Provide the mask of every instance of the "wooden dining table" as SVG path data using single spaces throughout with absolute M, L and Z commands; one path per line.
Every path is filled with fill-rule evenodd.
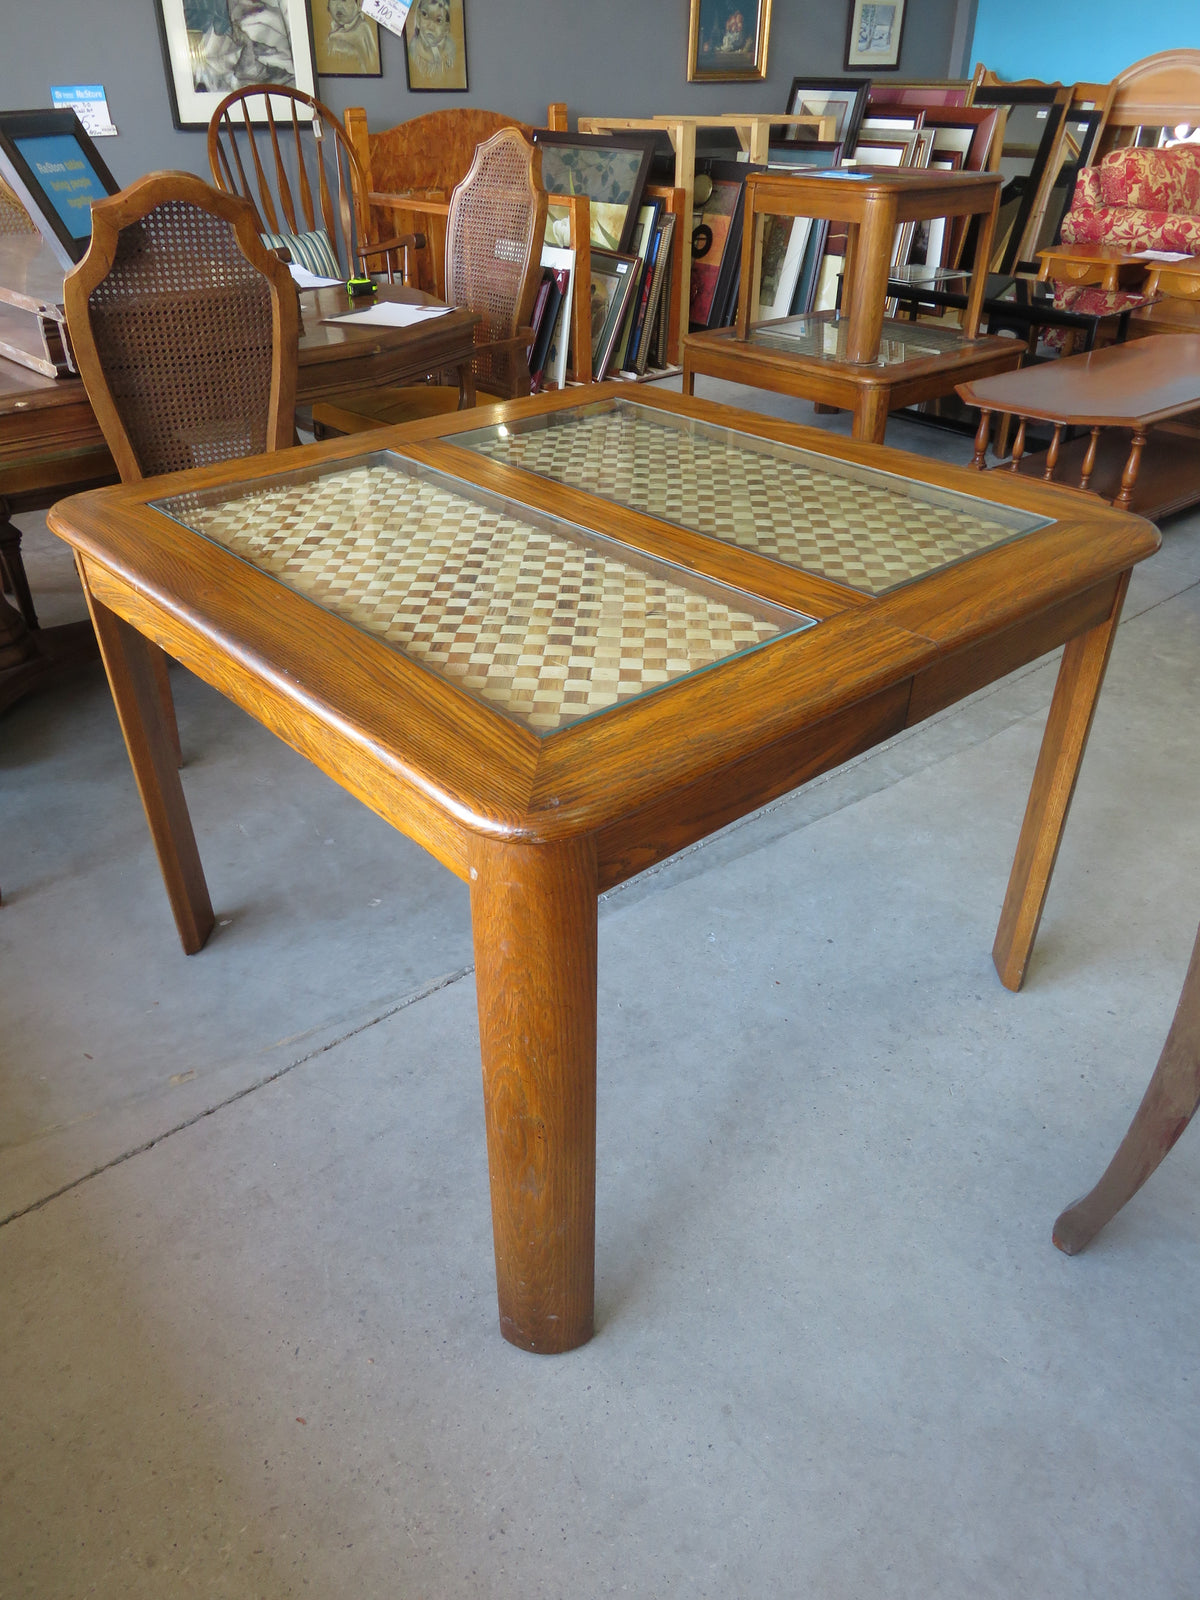
M 0 711 L 39 688 L 45 688 L 96 655 L 92 630 L 86 622 L 39 629 L 34 599 L 24 580 L 19 531 L 11 517 L 25 511 L 42 509 L 68 491 L 117 478 L 117 472 L 80 379 L 67 372 L 57 377 L 0 357 L 0 564 L 15 576 L 11 603 L 0 588 Z M 438 304 L 431 295 L 383 283 L 371 300 L 351 301 L 342 286 L 300 292 L 302 326 L 298 350 L 297 405 L 304 405 L 373 386 L 416 383 L 430 373 L 448 371 L 458 376 L 461 406 L 475 404 L 471 364 L 478 314 L 458 309 L 405 328 L 333 319 L 371 304 Z
M 49 526 L 74 548 L 183 949 L 202 949 L 214 916 L 180 779 L 162 724 L 148 641 L 168 650 L 470 885 L 500 1326 L 505 1339 L 533 1352 L 569 1351 L 593 1333 L 596 1131 L 597 895 L 1060 645 L 1065 648 L 993 952 L 1001 982 L 1017 989 L 1026 969 L 1132 566 L 1159 547 L 1150 524 L 1067 491 L 1009 476 L 988 477 L 697 400 L 613 384 L 559 393 L 74 497 L 53 507 Z

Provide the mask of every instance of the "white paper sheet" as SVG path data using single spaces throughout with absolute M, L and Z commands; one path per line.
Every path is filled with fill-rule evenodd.
M 316 289 L 325 287 L 340 286 L 344 281 L 340 279 L 325 277 L 314 274 L 302 266 L 294 263 L 289 263 L 289 269 L 294 281 L 299 289 Z
M 450 307 L 417 305 L 388 302 L 380 302 L 363 311 L 351 312 L 323 320 L 334 323 L 350 322 L 395 327 L 412 326 L 448 313 Z
M 1188 252 L 1175 252 L 1149 249 L 1136 252 L 1136 259 L 1154 261 L 1171 262 L 1192 259 Z

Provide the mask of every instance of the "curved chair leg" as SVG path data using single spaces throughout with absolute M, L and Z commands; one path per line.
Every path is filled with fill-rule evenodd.
M 1053 1243 L 1070 1256 L 1082 1250 L 1149 1178 L 1187 1126 L 1200 1103 L 1200 931 L 1198 935 L 1173 1021 L 1149 1086 L 1126 1135 L 1101 1180 L 1087 1196 L 1066 1209 L 1054 1224 Z

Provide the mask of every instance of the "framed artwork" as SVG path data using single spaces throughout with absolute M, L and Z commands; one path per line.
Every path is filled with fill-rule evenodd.
M 688 53 L 688 81 L 710 82 L 766 79 L 771 0 L 691 0 Z
M 867 102 L 869 81 L 864 79 L 830 78 L 793 78 L 785 110 L 792 115 L 806 114 L 820 116 L 833 115 L 837 117 L 834 139 L 842 144 L 845 157 L 852 155 Z M 794 133 L 789 133 L 789 140 L 804 142 Z
M 630 133 L 595 135 L 535 129 L 532 138 L 542 151 L 542 180 L 548 195 L 586 195 L 590 202 L 590 238 L 593 248 L 621 253 L 629 253 L 643 192 L 652 164 L 656 142 L 653 134 Z M 551 202 L 547 210 L 546 243 L 566 245 L 567 209 Z
M 316 72 L 319 76 L 378 77 L 382 76 L 378 24 L 362 12 L 361 0 L 310 0 Z
M 214 109 L 229 92 L 252 85 L 279 84 L 315 94 L 314 57 L 310 18 L 306 0 L 155 0 L 174 126 L 183 129 L 206 129 Z
M 611 359 L 619 330 L 637 283 L 638 258 L 632 255 L 595 250 L 591 256 L 590 304 L 593 375 L 597 381 L 603 378 Z
M 407 85 L 410 91 L 425 92 L 465 91 L 468 86 L 464 7 L 464 0 L 414 0 L 405 25 L 404 36 Z
M 846 70 L 897 70 L 899 65 L 906 0 L 852 0 L 848 24 L 844 66 Z

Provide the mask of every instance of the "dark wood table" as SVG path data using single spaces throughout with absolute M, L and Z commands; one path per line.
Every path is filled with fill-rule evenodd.
M 1020 419 L 1009 462 L 999 469 L 1053 479 L 1059 472 L 1077 474 L 1077 486 L 1148 517 L 1162 516 L 1200 501 L 1200 468 L 1194 432 L 1175 434 L 1168 424 L 1200 408 L 1200 334 L 1181 334 L 1114 345 L 1004 375 L 958 384 L 960 398 L 981 410 L 972 465 L 980 469 L 986 465 L 992 414 L 1015 415 Z M 1030 456 L 1025 453 L 1026 419 L 1050 422 L 1055 430 L 1049 449 Z M 1067 428 L 1086 428 L 1088 436 L 1063 444 Z
M 993 953 L 1002 982 L 1019 988 L 1032 946 L 1132 565 L 1158 548 L 1157 530 L 1100 502 L 1017 477 L 980 475 L 700 402 L 606 384 L 582 397 L 569 391 L 152 481 L 100 490 L 56 505 L 49 522 L 76 550 L 107 671 L 184 949 L 202 948 L 214 918 L 177 769 L 163 727 L 147 639 L 179 658 L 470 884 L 501 1332 L 530 1351 L 565 1351 L 589 1339 L 593 1326 L 597 894 L 1059 645 L 1066 645 Z
M 1024 346 L 1011 338 L 978 335 L 987 273 L 974 272 L 968 287 L 961 329 L 933 328 L 885 318 L 889 271 L 898 225 L 942 216 L 979 218 L 978 261 L 989 259 L 1000 193 L 1000 174 L 880 169 L 833 170 L 783 174 L 771 172 L 750 175 L 746 181 L 738 313 L 735 327 L 687 334 L 683 351 L 683 390 L 691 395 L 698 374 L 788 394 L 852 412 L 853 438 L 883 442 L 888 411 L 951 392 L 958 381 L 1012 369 L 1023 359 Z M 845 222 L 848 228 L 841 310 L 754 324 L 750 321 L 763 216 L 819 218 Z
M 97 654 L 92 630 L 87 622 L 40 630 L 20 557 L 20 532 L 10 518 L 17 513 L 45 508 L 65 492 L 116 479 L 117 472 L 79 378 L 55 377 L 0 358 L 0 566 L 16 604 L 10 604 L 0 591 L 0 711 L 33 691 L 49 686 Z M 434 370 L 457 370 L 462 405 L 475 403 L 470 364 L 478 315 L 459 309 L 406 329 L 325 321 L 355 307 L 342 288 L 303 292 L 300 297 L 303 322 L 298 354 L 297 404 L 305 404 L 376 385 L 416 382 Z M 378 300 L 396 303 L 437 304 L 431 295 L 397 286 L 379 285 Z M 44 299 L 49 290 L 43 271 L 35 286 Z M 34 289 L 22 278 L 22 292 Z

